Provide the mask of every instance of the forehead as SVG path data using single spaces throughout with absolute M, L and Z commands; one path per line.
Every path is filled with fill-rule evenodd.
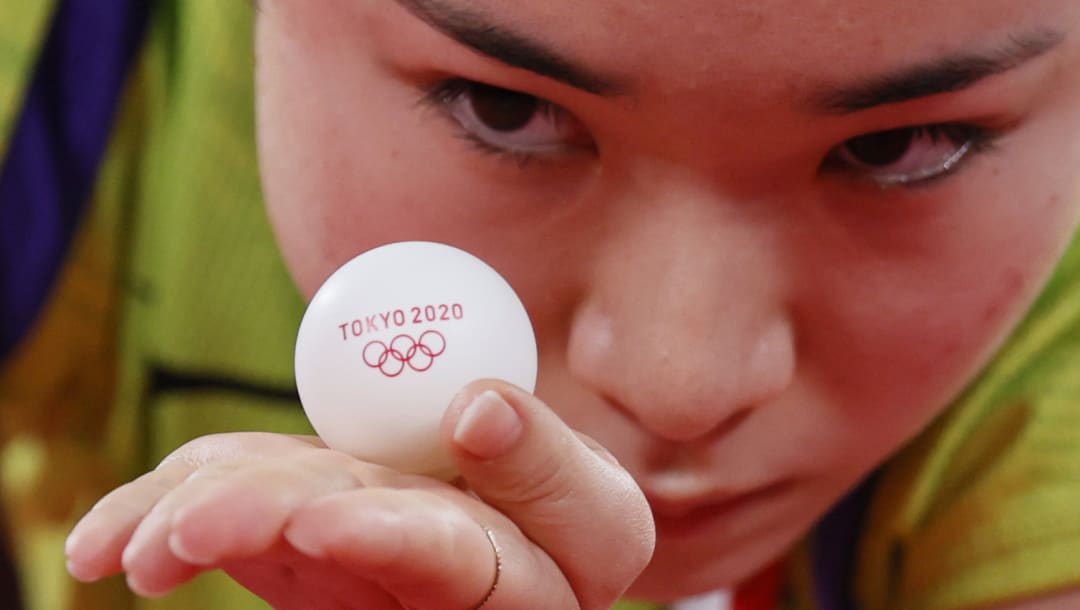
M 661 86 L 677 74 L 681 89 L 692 88 L 698 78 L 712 86 L 725 80 L 734 85 L 751 78 L 758 90 L 772 82 L 776 88 L 790 88 L 811 77 L 817 84 L 843 80 L 920 61 L 977 45 L 994 45 L 1024 32 L 1050 28 L 1070 30 L 1080 22 L 1080 3 L 1070 0 L 881 0 L 874 2 L 847 0 L 681 0 L 553 0 L 525 3 L 506 3 L 495 0 L 442 0 L 445 4 L 478 13 L 501 25 L 540 39 L 607 72 L 624 72 L 652 87 Z

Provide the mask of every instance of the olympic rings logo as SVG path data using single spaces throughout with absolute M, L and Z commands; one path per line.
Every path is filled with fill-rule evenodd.
M 362 355 L 364 363 L 369 367 L 377 369 L 387 377 L 397 377 L 408 367 L 417 372 L 423 372 L 431 368 L 435 358 L 443 353 L 446 347 L 445 337 L 436 330 L 427 330 L 416 339 L 407 334 L 398 334 L 387 344 L 378 340 L 370 341 L 364 348 Z

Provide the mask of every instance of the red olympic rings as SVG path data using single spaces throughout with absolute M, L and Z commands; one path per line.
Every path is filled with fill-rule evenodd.
M 427 330 L 416 339 L 407 334 L 398 334 L 387 344 L 378 340 L 370 341 L 364 348 L 362 354 L 364 363 L 369 367 L 378 369 L 386 377 L 396 377 L 404 371 L 406 366 L 417 372 L 422 372 L 431 368 L 435 358 L 443 353 L 446 347 L 445 337 L 436 330 Z

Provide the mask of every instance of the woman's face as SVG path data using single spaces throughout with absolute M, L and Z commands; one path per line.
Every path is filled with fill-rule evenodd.
M 605 444 L 635 476 L 655 507 L 658 551 L 634 593 L 663 599 L 708 590 L 743 578 L 783 551 L 850 487 L 926 425 L 972 377 L 1035 296 L 1078 222 L 1080 146 L 1080 4 L 1070 0 L 816 1 L 797 0 L 625 2 L 606 0 L 509 3 L 492 0 L 264 0 L 258 31 L 259 131 L 266 195 L 283 251 L 302 290 L 309 296 L 336 267 L 361 251 L 392 241 L 420 239 L 454 244 L 491 262 L 521 294 L 539 335 L 541 368 L 537 392 L 572 426 Z

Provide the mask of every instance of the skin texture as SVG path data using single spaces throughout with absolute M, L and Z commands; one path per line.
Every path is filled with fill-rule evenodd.
M 400 596 L 438 582 L 463 606 L 482 597 L 493 570 L 480 523 L 496 526 L 508 572 L 489 607 L 505 609 L 526 598 L 532 607 L 607 607 L 623 590 L 664 601 L 737 583 L 777 559 L 840 496 L 927 425 L 972 378 L 1036 296 L 1077 225 L 1080 154 L 1080 5 L 1069 1 L 958 0 L 950 3 L 763 0 L 755 3 L 702 1 L 501 3 L 490 0 L 445 1 L 530 38 L 619 83 L 615 95 L 596 95 L 484 56 L 454 41 L 397 3 L 351 0 L 264 2 L 258 30 L 260 148 L 269 211 L 297 284 L 309 296 L 334 269 L 360 251 L 391 241 L 421 239 L 450 243 L 486 259 L 516 288 L 532 317 L 541 347 L 538 401 L 495 383 L 526 422 L 522 444 L 479 460 L 454 432 L 459 411 L 448 412 L 445 433 L 473 495 L 328 456 L 302 439 L 205 438 L 155 473 L 168 484 L 135 484 L 116 493 L 138 508 L 119 515 L 108 501 L 76 530 L 69 547 L 73 573 L 89 579 L 125 567 L 143 592 L 162 592 L 197 570 L 175 556 L 183 536 L 198 537 L 222 512 L 246 524 L 269 505 L 278 520 L 253 542 L 214 549 L 199 566 L 255 557 L 274 566 L 324 562 L 333 530 L 325 513 L 415 514 L 410 532 L 433 520 L 432 540 L 468 545 L 478 559 L 453 574 L 374 568 L 376 551 L 344 547 L 330 557 L 381 594 L 419 608 L 446 607 Z M 959 54 L 1001 49 L 1022 36 L 1052 30 L 1056 45 L 1017 66 L 952 92 L 845 113 L 820 110 L 821 93 Z M 947 173 L 916 184 L 884 184 L 868 169 L 837 162 L 837 151 L 854 137 L 887 130 L 937 124 L 975 124 L 998 133 L 990 146 L 974 148 Z M 464 140 L 461 98 L 424 96 L 447 79 L 467 79 L 539 97 L 557 106 L 555 121 L 538 118 L 532 134 L 563 136 L 556 152 L 497 154 Z M 119 552 L 165 488 L 176 508 L 152 509 L 162 515 L 139 549 L 176 573 L 167 577 Z M 268 598 L 283 589 L 251 560 L 226 567 Z M 276 482 L 245 510 L 223 500 L 255 477 Z M 229 472 L 212 493 L 181 482 L 192 472 Z M 290 455 L 317 464 L 305 488 L 287 476 Z M 922 138 L 915 159 L 939 161 L 951 142 Z M 287 454 L 252 471 L 245 454 Z M 498 408 L 476 420 L 499 428 Z M 339 471 L 355 472 L 345 483 L 333 483 Z M 622 472 L 590 438 L 618 458 Z M 222 457 L 215 446 L 240 446 Z

